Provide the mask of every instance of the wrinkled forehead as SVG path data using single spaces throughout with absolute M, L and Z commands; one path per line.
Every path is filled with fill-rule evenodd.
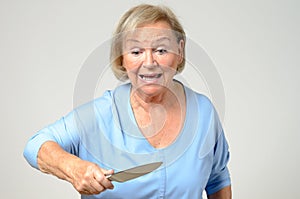
M 175 31 L 171 30 L 171 29 L 151 28 L 138 28 L 136 29 L 131 31 L 127 31 L 123 36 L 123 45 L 127 46 L 130 45 L 137 43 L 141 44 L 145 46 L 149 46 L 149 47 L 153 45 L 162 43 L 172 45 L 174 45 L 178 43 Z

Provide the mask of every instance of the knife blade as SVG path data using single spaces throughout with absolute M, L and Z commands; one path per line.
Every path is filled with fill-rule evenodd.
M 106 175 L 106 178 L 112 181 L 121 182 L 125 182 L 129 180 L 134 179 L 141 176 L 145 175 L 153 171 L 159 167 L 160 165 L 161 167 L 162 162 L 153 162 L 155 163 L 151 163 L 143 165 L 142 165 L 128 169 L 121 171 L 115 173 L 110 175 Z

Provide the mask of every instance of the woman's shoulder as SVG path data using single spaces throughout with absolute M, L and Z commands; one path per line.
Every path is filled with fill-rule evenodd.
M 198 105 L 205 106 L 211 108 L 213 108 L 213 104 L 210 98 L 206 95 L 197 91 L 196 91 L 193 89 L 187 86 L 184 86 L 186 94 L 187 100 L 192 100 L 196 101 Z
M 124 93 L 127 89 L 128 85 L 121 85 L 112 90 L 106 90 L 101 96 L 91 100 L 90 101 L 79 106 L 73 109 L 74 110 L 70 113 L 77 119 L 83 122 L 84 123 L 90 123 L 91 120 L 95 120 L 97 118 L 101 118 L 106 121 L 107 120 L 109 121 L 113 116 L 115 111 L 118 107 L 120 103 L 120 101 L 122 102 L 126 101 L 125 98 Z
M 95 101 L 108 100 L 110 100 L 116 96 L 121 96 L 129 92 L 127 91 L 130 91 L 130 83 L 127 83 L 119 85 L 113 89 L 108 90 L 104 91 L 104 93 L 99 97 L 95 99 Z M 125 97 L 124 95 L 123 97 Z
M 121 98 L 122 96 L 123 100 L 126 96 L 126 92 L 127 94 L 130 89 L 130 84 L 122 84 L 113 89 L 107 90 L 102 93 L 102 95 L 83 104 L 77 107 L 82 108 L 87 106 L 102 105 L 111 105 L 115 100 L 115 98 Z

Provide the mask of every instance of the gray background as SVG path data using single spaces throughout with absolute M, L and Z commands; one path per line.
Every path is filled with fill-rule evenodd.
M 300 157 L 298 153 L 300 149 L 299 103 L 300 99 L 299 61 L 300 31 L 300 1 L 284 0 L 255 0 L 249 1 L 229 0 L 225 1 L 163 1 L 174 10 L 183 24 L 188 36 L 204 48 L 214 62 L 223 82 L 226 98 L 224 128 L 230 145 L 231 155 L 230 168 L 232 177 L 234 198 L 243 199 L 266 199 L 299 198 Z M 1 198 L 29 198 L 33 199 L 62 198 L 80 198 L 71 185 L 65 182 L 38 172 L 30 167 L 25 161 L 22 154 L 26 141 L 38 130 L 69 112 L 73 106 L 73 91 L 77 76 L 82 65 L 91 52 L 104 41 L 109 38 L 118 19 L 127 9 L 141 1 L 68 1 L 0 0 L 0 80 L 1 96 L 0 100 L 1 134 Z M 108 88 L 113 85 L 100 85 L 101 89 Z M 151 3 L 158 3 L 161 1 L 147 1 Z

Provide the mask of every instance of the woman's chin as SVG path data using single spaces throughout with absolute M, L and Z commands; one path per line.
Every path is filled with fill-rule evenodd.
M 138 92 L 140 92 L 145 95 L 150 97 L 152 96 L 159 95 L 162 91 L 163 93 L 164 87 L 164 86 L 157 84 L 145 84 L 143 85 L 138 88 Z

